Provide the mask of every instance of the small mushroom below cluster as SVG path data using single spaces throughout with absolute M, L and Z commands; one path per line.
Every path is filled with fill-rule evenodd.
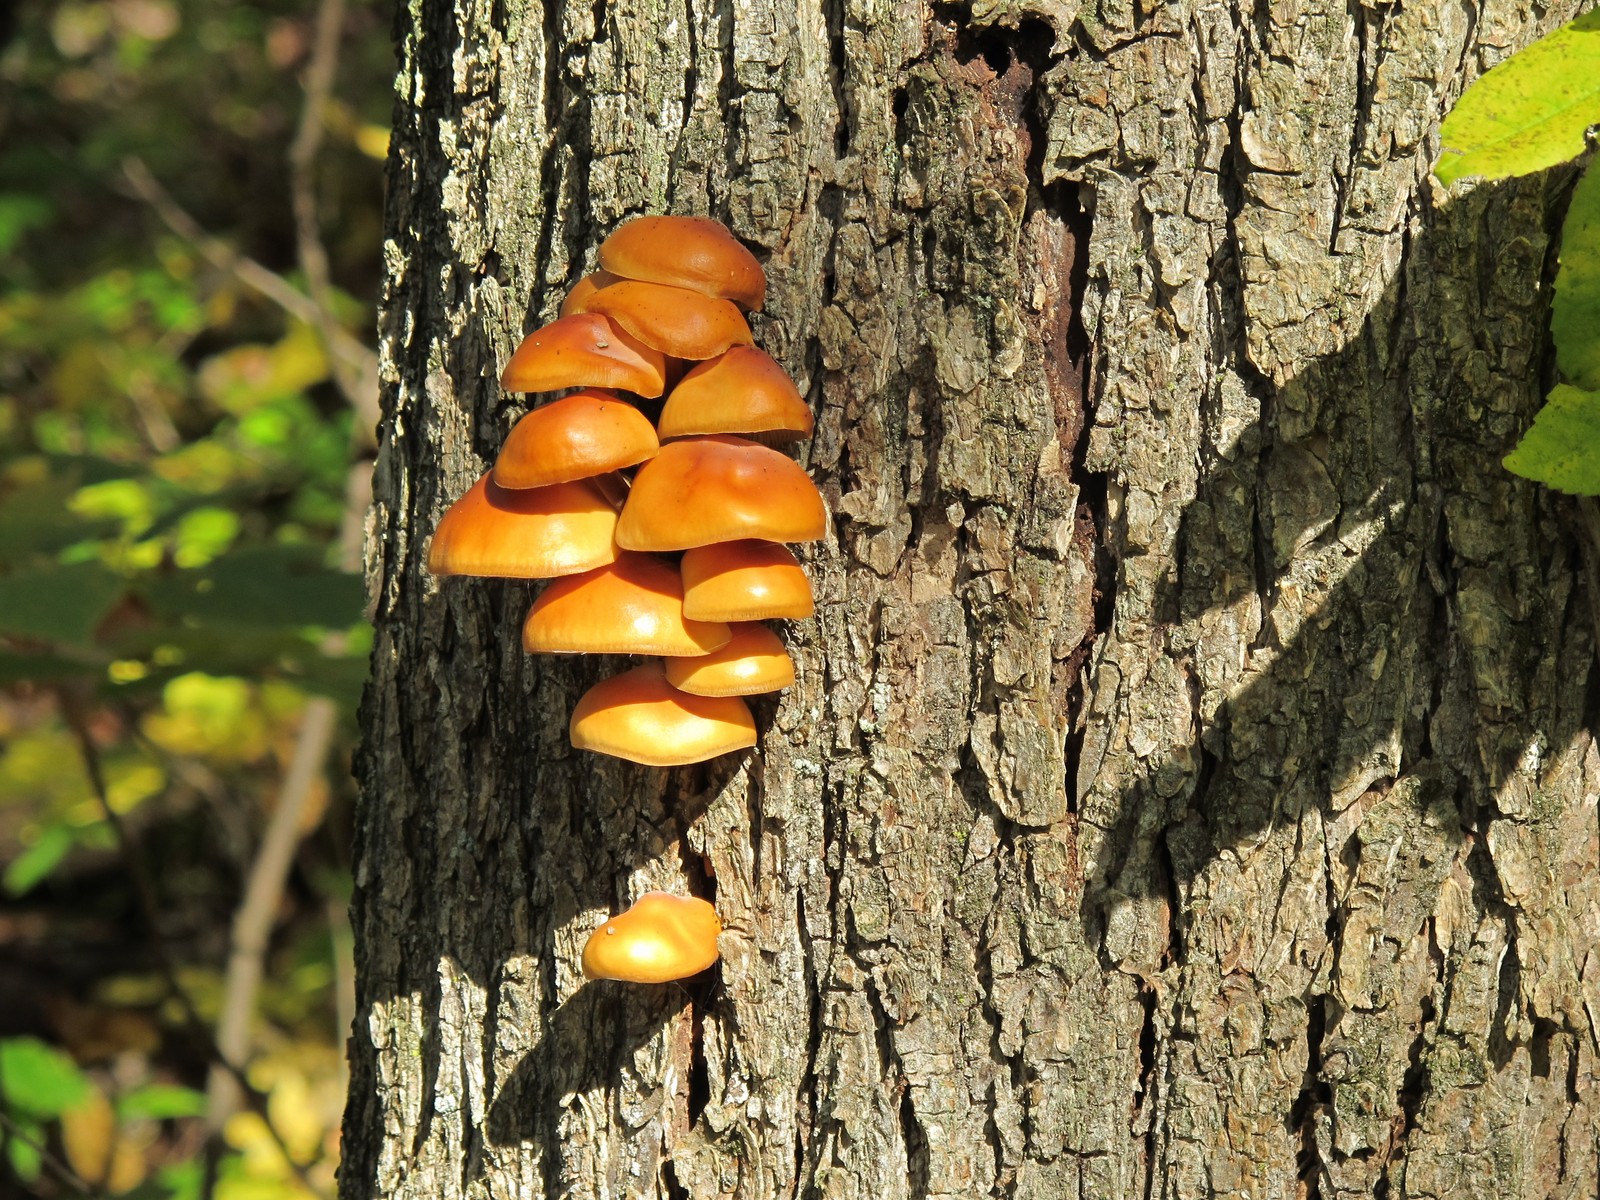
M 644 893 L 626 912 L 612 918 L 590 935 L 582 953 L 582 969 L 586 978 L 660 984 L 693 976 L 713 965 L 719 957 L 717 942 L 722 926 L 713 906 L 701 899 L 656 891 Z

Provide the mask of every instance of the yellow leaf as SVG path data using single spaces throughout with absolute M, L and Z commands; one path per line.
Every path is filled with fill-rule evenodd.
M 116 1131 L 116 1119 L 111 1103 L 101 1090 L 93 1088 L 84 1103 L 61 1114 L 61 1133 L 63 1149 L 68 1162 L 79 1175 L 93 1184 L 106 1184 L 113 1160 Z
M 386 128 L 373 124 L 364 124 L 357 127 L 354 134 L 354 142 L 359 151 L 371 158 L 381 161 L 387 160 L 390 135 L 390 131 Z

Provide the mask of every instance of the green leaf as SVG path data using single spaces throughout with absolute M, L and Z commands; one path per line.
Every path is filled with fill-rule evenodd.
M 1566 385 L 1558 385 L 1550 394 L 1531 427 L 1513 451 L 1504 458 L 1505 467 L 1515 473 L 1565 492 L 1586 495 L 1600 495 L 1600 392 L 1585 391 Z
M 44 1143 L 46 1136 L 44 1129 L 33 1121 L 18 1121 L 17 1135 L 6 1140 L 10 1164 L 17 1176 L 25 1183 L 31 1183 L 37 1180 L 41 1172 L 41 1153 L 39 1147 Z
M 0 255 L 9 254 L 24 235 L 32 229 L 48 224 L 54 214 L 48 202 L 39 196 L 13 193 L 0 193 Z
M 363 602 L 363 580 L 359 575 L 328 569 L 302 547 L 268 546 L 244 549 L 222 556 L 199 570 L 180 572 L 152 582 L 144 590 L 152 606 L 159 612 L 202 621 L 268 627 L 346 627 L 360 619 Z
M 195 1089 L 175 1085 L 149 1084 L 123 1095 L 117 1102 L 117 1113 L 123 1121 L 144 1118 L 157 1120 L 200 1116 L 206 1111 L 206 1096 Z
M 1586 129 L 1600 121 L 1600 10 L 1583 15 L 1502 62 L 1473 84 L 1455 105 L 1441 127 L 1440 136 L 1444 151 L 1433 170 L 1445 185 L 1468 175 L 1494 179 L 1530 174 L 1575 157 L 1584 150 Z
M 17 571 L 0 577 L 0 634 L 39 638 L 78 646 L 89 644 L 95 627 L 127 589 L 126 581 L 97 562 L 55 565 Z
M 1559 368 L 1568 381 L 1585 390 L 1600 391 L 1600 171 L 1591 163 L 1575 187 L 1563 227 L 1559 269 L 1556 279 L 1551 323 Z
M 116 532 L 117 522 L 87 518 L 72 511 L 69 505 L 79 489 L 79 481 L 70 477 L 47 477 L 17 488 L 0 500 L 0 563 L 15 562 L 29 554 L 49 553 L 81 541 Z
M 75 840 L 72 828 L 64 823 L 49 826 L 36 842 L 9 863 L 0 879 L 6 893 L 12 896 L 20 896 L 29 891 L 47 876 L 73 847 Z
M 104 676 L 105 663 L 92 658 L 82 661 L 57 654 L 19 652 L 0 649 L 0 688 L 22 682 L 49 682 L 89 675 L 97 680 Z
M 72 1059 L 59 1050 L 36 1038 L 26 1036 L 0 1040 L 0 1089 L 11 1106 L 41 1118 L 54 1117 L 88 1098 L 90 1090 L 88 1082 Z

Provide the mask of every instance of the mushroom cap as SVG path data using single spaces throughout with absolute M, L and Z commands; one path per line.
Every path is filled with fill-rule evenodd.
M 658 551 L 685 549 L 739 539 L 798 542 L 818 540 L 825 535 L 826 514 L 821 495 L 804 470 L 780 452 L 742 438 L 715 436 L 669 443 L 639 469 L 619 520 L 618 545 L 630 549 Z
M 702 761 L 756 744 L 755 723 L 747 705 L 739 698 L 708 698 L 681 693 L 667 684 L 661 664 L 653 662 L 599 682 L 581 697 L 574 709 L 569 728 L 573 746 L 653 766 L 676 766 Z
M 760 309 L 764 301 L 766 284 L 763 270 L 752 253 L 719 222 L 706 217 L 646 216 L 633 219 L 618 227 L 600 246 L 599 259 L 603 269 L 626 278 L 674 285 L 738 303 L 751 312 Z
M 619 281 L 619 277 L 603 270 L 597 270 L 584 276 L 570 289 L 561 306 L 559 316 L 564 317 L 588 311 L 585 306 L 588 298 L 598 290 Z
M 582 953 L 582 971 L 587 978 L 657 983 L 690 977 L 711 966 L 718 958 L 717 939 L 722 926 L 712 905 L 701 899 L 654 891 L 643 894 L 631 907 L 592 932 Z
M 780 617 L 805 619 L 814 613 L 814 602 L 810 584 L 800 564 L 786 547 L 772 542 L 741 540 L 693 548 L 684 553 L 680 568 L 684 586 L 684 613 L 695 620 L 756 621 Z
M 662 353 L 644 345 L 600 313 L 582 313 L 566 316 L 527 335 L 501 374 L 501 388 L 512 393 L 542 392 L 571 387 L 618 387 L 651 398 L 660 396 L 664 389 L 664 363 Z
M 754 339 L 742 314 L 734 303 L 682 287 L 626 279 L 593 292 L 583 303 L 587 312 L 602 313 L 645 345 L 671 356 L 699 361 L 720 355 L 735 345 L 750 345 Z
M 683 617 L 681 579 L 676 568 L 649 555 L 622 551 L 614 562 L 583 574 L 559 579 L 544 590 L 531 607 L 523 629 L 523 646 L 528 652 L 646 654 L 669 656 L 702 656 L 727 644 L 733 634 L 728 624 L 688 621 Z
M 600 389 L 584 389 L 526 413 L 515 425 L 503 445 L 492 472 L 493 481 L 502 488 L 517 489 L 539 487 L 602 474 L 652 458 L 660 446 L 654 428 L 646 416 L 614 392 Z
M 539 488 L 514 490 L 499 488 L 486 473 L 446 512 L 435 531 L 428 558 L 429 571 L 438 576 L 461 575 L 526 578 L 549 578 L 591 570 L 614 560 L 618 552 L 614 540 L 617 512 L 599 481 L 586 479 Z
M 701 696 L 745 696 L 777 691 L 792 685 L 795 679 L 793 663 L 781 639 L 769 629 L 757 622 L 735 624 L 730 641 L 720 649 L 700 657 L 670 659 L 663 664 L 667 681 L 679 690 Z
M 717 357 L 693 367 L 669 393 L 657 424 L 661 439 L 720 433 L 772 433 L 801 438 L 810 437 L 814 427 L 814 416 L 787 373 L 766 352 L 752 346 L 736 345 Z

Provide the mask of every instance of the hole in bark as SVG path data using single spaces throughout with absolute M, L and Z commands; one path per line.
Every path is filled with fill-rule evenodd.
M 1289 1131 L 1298 1134 L 1297 1173 L 1305 1200 L 1318 1200 L 1324 1170 L 1316 1142 L 1315 1125 L 1317 1114 L 1332 1103 L 1331 1087 L 1321 1075 L 1322 1045 L 1326 1030 L 1327 998 L 1319 995 L 1307 998 L 1307 1065 L 1301 1089 L 1292 1106 L 1289 1116 Z
M 1157 996 L 1153 988 L 1145 984 L 1141 989 L 1139 1000 L 1144 1013 L 1138 1044 L 1139 1065 L 1132 1102 L 1132 1116 L 1136 1118 L 1151 1087 L 1155 1059 L 1156 1037 L 1155 1019 Z
M 1521 968 L 1515 921 L 1507 920 L 1507 947 L 1500 964 L 1496 1010 L 1488 1031 L 1487 1046 L 1490 1059 L 1497 1071 L 1504 1070 L 1509 1064 L 1516 1050 L 1516 1042 L 1510 1034 L 1519 1008 L 1520 978 Z
M 845 16 L 843 4 L 837 0 L 824 4 L 829 40 L 829 75 L 836 106 L 835 149 L 836 157 L 845 157 L 851 145 L 852 124 L 845 84 L 848 60 L 843 33 Z
M 1420 1018 L 1417 1033 L 1409 1049 L 1408 1062 L 1396 1099 L 1398 1109 L 1385 1159 L 1385 1171 L 1374 1183 L 1374 1200 L 1389 1200 L 1394 1163 L 1405 1158 L 1405 1139 L 1410 1129 L 1415 1127 L 1418 1113 L 1426 1092 L 1428 1070 L 1424 1062 L 1428 1026 L 1436 1019 L 1436 1009 L 1431 996 L 1423 995 L 1419 1006 Z
M 691 1194 L 677 1179 L 674 1162 L 669 1157 L 662 1160 L 661 1173 L 664 1194 L 671 1200 L 692 1200 Z
M 1559 1026 L 1546 1018 L 1539 1017 L 1534 1020 L 1533 1034 L 1530 1044 L 1531 1074 L 1536 1078 L 1549 1079 L 1551 1074 L 1551 1043 L 1555 1035 L 1560 1032 Z
M 935 4 L 934 11 L 936 18 L 949 22 L 954 32 L 953 54 L 957 62 L 965 66 L 981 60 L 995 76 L 1003 76 L 1018 61 L 1036 72 L 1047 66 L 1055 51 L 1055 32 L 1048 22 L 1038 18 L 1029 18 L 1018 22 L 1014 28 L 975 26 L 965 6 L 954 4 Z
M 687 1123 L 691 1127 L 697 1123 L 709 1102 L 710 1094 L 709 1069 L 704 1049 L 704 1012 L 700 996 L 691 994 L 691 1054 L 688 1084 Z
M 1427 1067 L 1424 1061 L 1428 1026 L 1436 1020 L 1436 1010 L 1432 996 L 1425 995 L 1421 998 L 1419 1028 L 1410 1048 L 1408 1059 L 1408 1067 L 1403 1077 L 1398 1099 L 1403 1117 L 1403 1122 L 1398 1132 L 1401 1137 L 1415 1125 L 1416 1116 L 1426 1091 Z
M 926 1200 L 930 1192 L 930 1167 L 927 1141 L 916 1117 L 909 1087 L 903 1083 L 899 1112 L 899 1118 L 906 1149 L 909 1193 L 913 1200 Z

